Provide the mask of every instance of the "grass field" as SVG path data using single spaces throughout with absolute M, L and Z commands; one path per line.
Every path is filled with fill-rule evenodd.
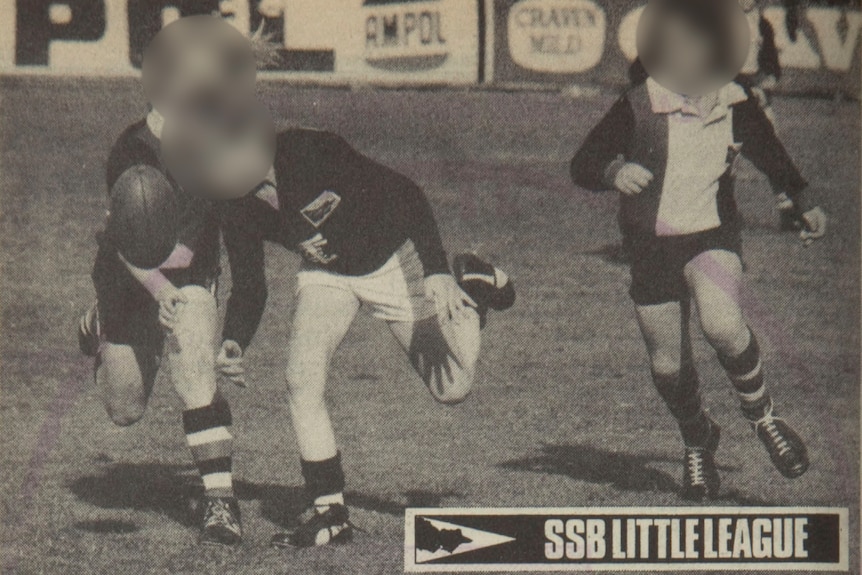
M 187 503 L 196 478 L 181 432 L 179 399 L 161 376 L 144 420 L 125 430 L 111 426 L 91 381 L 91 364 L 77 353 L 73 323 L 93 298 L 89 272 L 105 207 L 104 159 L 115 136 L 145 109 L 132 81 L 58 81 L 4 78 L 0 87 L 0 208 L 2 212 L 0 459 L 3 573 L 398 573 L 402 567 L 403 508 L 411 506 L 677 506 L 680 446 L 672 422 L 651 386 L 644 351 L 627 295 L 627 270 L 616 261 L 615 197 L 578 191 L 568 182 L 567 162 L 587 131 L 614 100 L 611 94 L 578 100 L 552 93 L 333 91 L 264 85 L 263 94 L 281 125 L 297 124 L 336 130 L 362 151 L 410 175 L 428 191 L 450 253 L 471 248 L 503 265 L 517 281 L 520 299 L 512 311 L 492 317 L 484 336 L 480 379 L 471 400 L 453 409 L 437 405 L 414 375 L 387 330 L 361 314 L 336 358 L 328 395 L 344 458 L 354 522 L 365 529 L 349 547 L 288 552 L 269 549 L 269 537 L 299 505 L 301 480 L 282 379 L 296 257 L 275 249 L 267 253 L 271 297 L 263 324 L 249 352 L 250 389 L 223 388 L 234 408 L 237 482 L 247 539 L 238 551 L 199 548 Z M 738 414 L 728 385 L 707 345 L 698 334 L 696 352 L 710 410 L 725 428 L 719 459 L 725 485 L 720 505 L 831 505 L 851 507 L 851 543 L 858 541 L 859 407 L 860 119 L 857 104 L 783 98 L 776 103 L 782 137 L 832 216 L 832 234 L 807 250 L 792 235 L 780 235 L 767 183 L 746 165 L 737 190 L 746 221 L 747 313 L 764 347 L 768 378 L 782 412 L 805 432 L 813 460 L 810 472 L 793 483 L 779 476 Z M 858 552 L 854 550 L 851 567 L 858 573 Z

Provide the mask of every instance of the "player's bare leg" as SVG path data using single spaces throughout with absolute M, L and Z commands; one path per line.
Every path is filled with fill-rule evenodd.
M 416 322 L 389 322 L 390 330 L 407 354 L 410 361 L 435 399 L 442 403 L 452 405 L 464 401 L 471 391 L 476 372 L 476 368 L 481 346 L 480 314 L 469 308 L 465 313 L 456 319 L 441 323 L 436 315 Z
M 300 290 L 297 296 L 288 354 L 287 379 L 290 411 L 301 455 L 301 464 L 307 495 L 312 505 L 299 521 L 299 526 L 294 530 L 277 534 L 272 538 L 272 544 L 281 547 L 287 546 L 306 547 L 350 540 L 352 531 L 343 497 L 344 475 L 329 414 L 325 402 L 325 387 L 332 358 L 354 319 L 359 308 L 359 301 L 351 292 L 326 286 L 314 286 Z
M 660 395 L 677 421 L 685 447 L 682 498 L 697 500 L 717 497 L 720 485 L 720 480 L 714 461 L 714 456 L 720 437 L 720 428 L 708 417 L 703 408 L 699 388 L 699 381 L 692 357 L 689 327 L 689 303 L 670 302 L 662 304 L 636 307 L 638 322 L 647 347 L 654 384 Z
M 215 338 L 218 320 L 215 298 L 209 290 L 199 286 L 188 286 L 180 289 L 188 300 L 179 311 L 176 325 L 165 341 L 165 355 L 172 382 L 185 405 L 183 420 L 187 441 L 202 478 L 205 491 L 205 501 L 201 542 L 205 544 L 220 545 L 234 545 L 242 541 L 239 506 L 233 492 L 232 477 L 232 436 L 228 429 L 232 422 L 230 408 L 227 402 L 217 391 L 215 364 Z
M 515 291 L 513 283 L 504 272 L 473 254 L 467 253 L 456 256 L 453 263 L 454 276 L 458 285 L 476 304 L 476 308 L 467 308 L 455 317 L 440 317 L 435 311 L 433 303 L 425 298 L 412 298 L 414 321 L 388 321 L 391 331 L 407 354 L 410 361 L 436 400 L 449 405 L 458 404 L 467 398 L 473 386 L 481 344 L 481 332 L 489 309 L 502 311 L 511 307 L 515 300 Z
M 143 417 L 155 380 L 159 365 L 158 357 L 160 350 L 105 342 L 101 345 L 96 361 L 95 380 L 107 412 L 114 424 L 124 427 L 132 425 Z
M 775 415 L 772 398 L 765 387 L 760 350 L 756 337 L 746 324 L 740 304 L 740 296 L 742 277 L 742 262 L 738 255 L 728 251 L 714 250 L 701 254 L 685 267 L 686 280 L 697 304 L 701 323 L 705 336 L 715 350 L 735 389 L 744 415 L 751 423 L 757 435 L 766 448 L 775 467 L 787 478 L 797 478 L 806 471 L 809 464 L 804 443 L 795 431 L 782 419 Z

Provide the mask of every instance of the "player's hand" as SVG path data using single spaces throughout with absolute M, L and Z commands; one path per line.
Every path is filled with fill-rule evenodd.
M 426 296 L 434 302 L 439 320 L 443 323 L 452 320 L 458 320 L 465 314 L 468 309 L 477 307 L 476 302 L 466 293 L 459 286 L 451 274 L 436 274 L 425 278 L 425 284 Z
M 284 0 L 261 0 L 257 8 L 258 12 L 263 16 L 267 18 L 277 18 L 283 16 L 284 6 Z
M 246 388 L 245 371 L 243 361 L 243 351 L 240 345 L 236 342 L 232 340 L 225 340 L 222 345 L 216 360 L 216 367 L 220 375 L 227 380 L 235 385 Z
M 178 320 L 178 315 L 181 308 L 187 301 L 186 296 L 169 281 L 156 293 L 155 298 L 159 304 L 159 321 L 163 327 L 170 331 L 174 329 Z
M 652 182 L 654 177 L 650 171 L 636 163 L 626 163 L 618 171 L 614 179 L 614 187 L 620 192 L 626 195 L 632 196 L 638 194 Z
M 802 214 L 802 220 L 804 225 L 803 229 L 800 233 L 800 238 L 806 246 L 825 236 L 827 228 L 827 216 L 823 209 L 818 206 Z

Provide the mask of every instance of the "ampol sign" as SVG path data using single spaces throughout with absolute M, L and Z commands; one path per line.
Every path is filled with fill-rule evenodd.
M 0 0 L 0 72 L 70 75 L 136 75 L 142 50 L 162 26 L 179 17 L 193 14 L 218 13 L 246 34 L 261 26 L 282 44 L 280 62 L 268 68 L 265 75 L 325 83 L 434 84 L 470 84 L 478 82 L 479 54 L 479 2 L 472 0 L 65 0 Z
M 643 0 L 492 0 L 493 13 L 489 15 L 494 27 L 494 81 L 500 83 L 530 82 L 560 84 L 583 82 L 622 85 L 627 81 L 626 72 L 631 61 L 636 57 L 635 36 L 638 20 L 644 4 Z M 858 96 L 862 67 L 860 63 L 860 45 L 862 38 L 862 14 L 857 10 L 811 5 L 801 13 L 801 23 L 793 40 L 786 26 L 786 10 L 777 3 L 767 2 L 762 14 L 772 24 L 785 76 L 780 86 L 782 90 L 800 92 L 832 92 L 840 90 Z

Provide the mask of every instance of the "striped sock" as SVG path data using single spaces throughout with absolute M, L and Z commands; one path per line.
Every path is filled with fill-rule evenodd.
M 771 404 L 771 398 L 766 389 L 763 373 L 761 356 L 758 342 L 754 334 L 750 331 L 750 341 L 745 351 L 735 357 L 725 356 L 719 353 L 719 361 L 726 371 L 739 399 L 741 408 L 746 418 L 756 421 L 763 417 Z
M 218 394 L 209 406 L 183 411 L 183 423 L 187 441 L 202 479 L 206 495 L 214 497 L 233 497 L 233 491 L 231 470 L 232 466 L 232 436 L 228 430 L 232 422 L 232 418 L 229 403 Z

